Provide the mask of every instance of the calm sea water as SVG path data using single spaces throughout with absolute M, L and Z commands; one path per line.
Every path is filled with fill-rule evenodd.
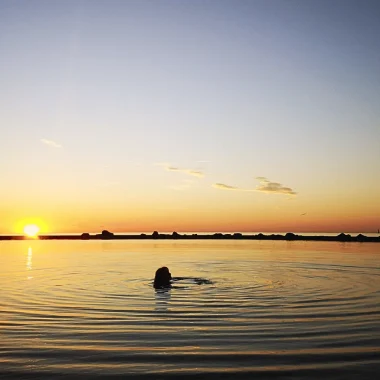
M 290 379 L 371 379 L 380 373 L 380 245 L 375 243 L 292 242 L 274 241 L 207 241 L 179 242 L 157 241 L 9 241 L 0 243 L 0 378 L 67 378 L 81 375 L 88 378 L 104 377 L 153 378 L 181 377 L 217 379 L 285 378 Z M 156 291 L 151 287 L 155 269 L 166 264 L 174 276 L 187 277 L 169 291 Z

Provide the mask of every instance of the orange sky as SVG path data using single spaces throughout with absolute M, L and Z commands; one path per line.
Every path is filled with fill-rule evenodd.
M 0 68 L 0 124 L 4 130 L 0 143 L 0 234 L 21 233 L 26 223 L 39 223 L 42 233 L 114 231 L 256 231 L 375 232 L 380 226 L 380 109 L 379 20 L 372 4 L 363 5 L 359 2 L 295 2 L 247 1 L 242 8 L 233 2 L 173 1 L 111 2 L 50 1 L 37 2 L 23 1 L 1 8 L 0 16 L 3 63 Z
M 21 233 L 25 224 L 33 223 L 38 225 L 43 233 L 69 233 L 96 232 L 106 229 L 115 232 L 148 232 L 156 230 L 185 232 L 197 231 L 201 232 L 226 231 L 257 232 L 255 231 L 269 232 L 273 231 L 286 232 L 375 232 L 380 224 L 379 217 L 379 209 L 374 207 L 375 197 L 362 204 L 353 204 L 348 198 L 340 203 L 327 199 L 323 201 L 318 199 L 308 203 L 304 196 L 284 196 L 280 194 L 241 193 L 234 190 L 219 190 L 211 188 L 207 199 L 194 199 L 189 195 L 184 196 L 181 190 L 179 199 L 160 203 L 140 201 L 125 203 L 114 200 L 99 202 L 93 201 L 83 204 L 54 204 L 53 200 L 47 208 L 42 204 L 7 208 L 2 206 L 3 213 L 1 234 Z

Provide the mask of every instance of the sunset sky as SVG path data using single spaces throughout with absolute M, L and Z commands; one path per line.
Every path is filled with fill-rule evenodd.
M 0 177 L 0 234 L 21 233 L 25 223 L 37 223 L 43 233 L 94 232 L 106 229 L 115 232 L 172 231 L 209 231 L 376 232 L 380 225 L 380 1 L 374 0 L 193 0 L 151 1 L 103 0 L 0 0 Z

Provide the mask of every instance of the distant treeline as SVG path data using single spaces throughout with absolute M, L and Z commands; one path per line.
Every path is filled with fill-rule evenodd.
M 273 234 L 267 235 L 260 233 L 256 235 L 245 235 L 241 233 L 235 233 L 193 234 L 182 234 L 175 232 L 169 234 L 165 234 L 155 231 L 151 234 L 147 234 L 143 233 L 135 235 L 127 235 L 115 234 L 104 229 L 100 234 L 95 234 L 85 233 L 73 235 L 40 235 L 37 239 L 44 240 L 130 240 L 134 239 L 173 240 L 279 240 L 294 241 L 298 240 L 305 241 L 326 241 L 349 242 L 380 242 L 380 235 L 376 237 L 369 237 L 362 234 L 355 236 L 342 233 L 336 236 L 311 236 L 299 235 L 292 233 L 286 233 L 285 235 L 277 234 Z M 10 236 L 0 236 L 0 240 L 23 240 L 34 239 L 24 236 Z

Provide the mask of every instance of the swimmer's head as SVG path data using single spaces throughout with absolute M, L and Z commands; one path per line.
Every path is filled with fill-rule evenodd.
M 166 267 L 162 267 L 158 269 L 157 270 L 155 276 L 154 283 L 154 287 L 156 288 L 169 287 L 171 279 L 172 279 L 171 274 L 168 268 Z

